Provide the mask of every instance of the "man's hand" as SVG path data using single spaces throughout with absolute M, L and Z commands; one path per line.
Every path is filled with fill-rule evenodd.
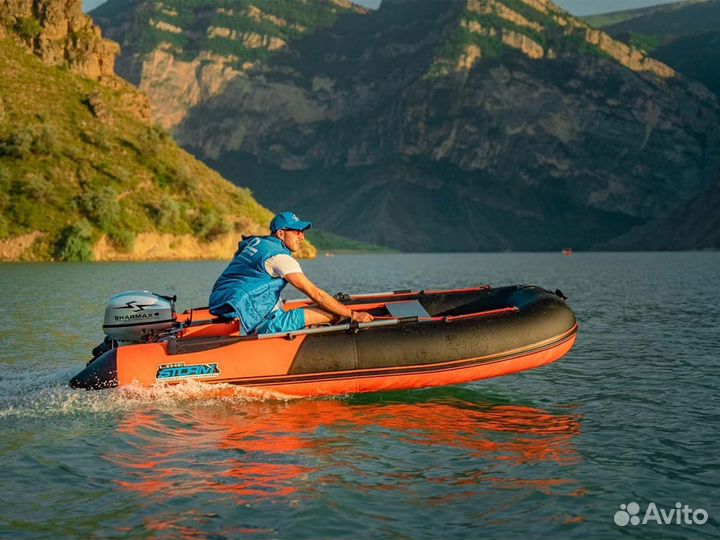
M 356 311 L 351 311 L 351 321 L 359 322 L 364 323 L 372 322 L 374 318 L 369 313 Z

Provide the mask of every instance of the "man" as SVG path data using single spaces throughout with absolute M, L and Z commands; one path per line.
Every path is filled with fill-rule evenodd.
M 374 318 L 368 313 L 353 311 L 313 284 L 304 274 L 298 262 L 291 254 L 299 249 L 305 231 L 311 227 L 310 222 L 300 220 L 291 212 L 281 212 L 274 217 L 270 224 L 271 235 L 242 238 L 233 259 L 213 286 L 209 301 L 211 315 L 233 318 L 239 318 L 245 333 L 270 333 L 295 331 L 313 325 L 331 323 L 345 317 L 357 322 L 371 322 Z M 288 282 L 314 301 L 317 307 L 301 308 L 285 311 L 281 307 L 280 294 Z

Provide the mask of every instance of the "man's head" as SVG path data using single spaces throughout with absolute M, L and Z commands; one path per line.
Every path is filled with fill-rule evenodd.
M 291 212 L 281 212 L 274 217 L 270 224 L 270 229 L 272 234 L 279 238 L 290 251 L 294 252 L 298 250 L 301 242 L 304 238 L 304 232 L 312 226 L 311 222 L 303 221 L 299 220 L 295 214 Z

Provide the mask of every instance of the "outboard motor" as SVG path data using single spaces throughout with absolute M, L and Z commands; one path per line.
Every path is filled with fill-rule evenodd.
M 128 291 L 113 296 L 106 307 L 103 328 L 107 336 L 120 342 L 145 342 L 177 326 L 175 308 L 174 303 L 177 297 L 169 297 L 146 291 Z
M 105 340 L 92 350 L 93 358 L 88 364 L 107 351 L 117 347 L 121 344 L 142 343 L 155 340 L 163 336 L 172 334 L 173 330 L 181 328 L 176 318 L 175 305 L 176 297 L 163 296 L 149 291 L 128 291 L 116 295 L 112 297 L 106 307 L 103 328 L 106 335 Z

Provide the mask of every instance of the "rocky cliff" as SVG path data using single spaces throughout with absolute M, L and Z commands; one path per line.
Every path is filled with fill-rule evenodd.
M 678 78 L 671 68 L 579 21 L 546 0 L 386 0 L 377 12 L 343 14 L 326 30 L 320 29 L 288 41 L 286 47 L 225 83 L 220 93 L 195 105 L 174 130 L 182 144 L 235 182 L 249 186 L 260 200 L 274 208 L 291 207 L 314 218 L 321 227 L 358 239 L 408 250 L 540 250 L 571 246 L 583 250 L 664 214 L 711 183 L 718 168 L 718 101 L 709 91 Z
M 47 64 L 65 64 L 72 70 L 84 76 L 95 80 L 115 77 L 114 66 L 115 58 L 120 52 L 118 43 L 102 38 L 100 29 L 90 18 L 83 14 L 81 2 L 73 0 L 0 0 L 0 32 L 6 34 L 10 31 L 24 42 Z
M 671 68 L 649 57 L 641 51 L 611 37 L 607 33 L 590 27 L 579 19 L 572 17 L 548 0 L 527 0 L 519 1 L 497 0 L 467 0 L 460 21 L 460 32 L 455 32 L 455 39 L 466 44 L 461 56 L 461 63 L 455 66 L 468 69 L 485 54 L 496 55 L 499 45 L 516 49 L 532 59 L 555 58 L 559 51 L 567 51 L 568 45 L 576 51 L 592 52 L 608 56 L 631 70 L 649 72 L 663 78 L 672 77 L 676 74 Z M 455 60 L 454 54 L 449 60 Z
M 103 38 L 100 28 L 82 12 L 82 2 L 77 0 L 0 0 L 0 38 L 11 38 L 21 43 L 47 64 L 66 67 L 71 71 L 95 81 L 122 94 L 122 98 L 118 104 L 125 111 L 146 122 L 151 120 L 150 104 L 146 96 L 117 76 L 114 69 L 115 60 L 121 49 L 116 42 Z
M 226 2 L 203 0 L 190 3 L 179 0 L 111 0 L 92 11 L 92 16 L 123 48 L 123 54 L 118 63 L 118 73 L 137 85 L 150 97 L 154 120 L 168 129 L 181 122 L 191 108 L 220 93 L 229 82 L 277 52 L 287 48 L 288 42 L 318 29 L 330 26 L 340 14 L 366 12 L 345 0 L 313 0 L 309 2 L 268 1 L 252 2 L 241 0 Z
M 632 229 L 627 233 L 611 240 L 605 244 L 598 246 L 599 249 L 618 250 L 720 250 L 720 193 L 720 179 L 689 200 L 681 204 L 669 213 L 655 220 Z

